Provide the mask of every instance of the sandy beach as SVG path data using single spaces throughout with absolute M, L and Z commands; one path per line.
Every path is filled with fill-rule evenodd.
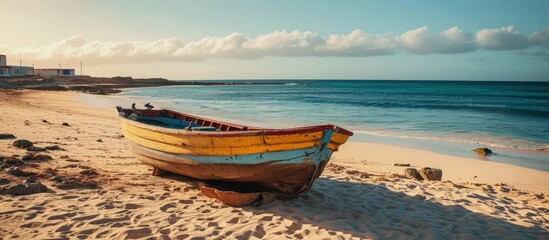
M 196 182 L 177 175 L 157 177 L 151 175 L 152 168 L 137 161 L 130 153 L 127 141 L 122 137 L 115 109 L 86 105 L 79 96 L 83 93 L 22 90 L 1 90 L 0 98 L 4 105 L 0 108 L 0 134 L 6 133 L 16 135 L 11 139 L 0 139 L 0 156 L 22 158 L 26 152 L 11 145 L 17 139 L 27 139 L 39 147 L 57 145 L 60 149 L 44 152 L 53 159 L 23 161 L 20 166 L 5 168 L 0 174 L 4 184 L 0 188 L 4 189 L 32 178 L 46 186 L 48 191 L 20 196 L 5 193 L 0 195 L 0 239 L 52 239 L 77 238 L 134 239 L 138 238 L 175 239 L 451 239 L 549 239 L 549 172 L 542 171 L 479 159 L 450 156 L 432 152 L 377 143 L 349 142 L 334 154 L 326 170 L 309 191 L 291 200 L 274 202 L 258 207 L 231 207 L 201 194 Z M 416 168 L 425 167 L 440 168 L 443 172 L 442 181 L 417 181 L 401 177 L 406 167 L 395 167 L 393 163 L 406 163 Z M 19 177 L 12 174 L 15 167 L 22 172 Z

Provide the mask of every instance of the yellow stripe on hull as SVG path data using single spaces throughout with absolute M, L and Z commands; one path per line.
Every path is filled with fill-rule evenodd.
M 350 136 L 348 135 L 336 132 L 333 132 L 331 137 L 330 142 L 328 145 L 328 149 L 333 150 L 331 151 L 336 151 L 338 150 L 340 145 L 346 142 Z
M 331 137 L 330 142 L 332 142 L 340 145 L 346 142 L 350 136 L 346 134 L 344 134 L 337 132 L 333 132 Z
M 319 145 L 320 141 L 309 142 L 268 145 L 264 144 L 260 145 L 233 147 L 199 147 L 184 145 L 177 145 L 148 139 L 125 131 L 124 134 L 127 139 L 139 145 L 156 150 L 169 153 L 194 155 L 215 156 L 223 156 L 238 155 L 280 151 L 289 150 L 293 150 L 309 148 Z
M 186 134 L 172 134 L 164 132 L 160 132 L 147 129 L 134 125 L 125 121 L 121 121 L 122 129 L 124 133 L 128 133 L 158 142 L 181 146 L 218 148 L 219 147 L 248 147 L 262 145 L 270 145 L 313 142 L 318 142 L 321 140 L 323 132 L 322 131 L 300 134 L 262 136 L 264 135 L 250 136 L 220 137 L 203 136 L 193 133 L 197 132 L 186 132 Z

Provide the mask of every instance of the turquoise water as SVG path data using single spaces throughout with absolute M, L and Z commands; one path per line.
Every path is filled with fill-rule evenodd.
M 263 127 L 284 127 L 331 123 L 341 126 L 360 134 L 401 139 L 405 141 L 443 142 L 468 144 L 468 146 L 484 146 L 513 150 L 528 150 L 549 153 L 549 82 L 489 82 L 467 81 L 371 81 L 325 80 L 258 80 L 253 82 L 275 82 L 279 85 L 257 85 L 187 86 L 132 89 L 122 94 L 135 100 L 142 105 L 148 101 L 157 106 Z M 541 161 L 549 155 L 541 154 Z M 548 159 L 541 165 L 549 165 Z M 239 82 L 252 82 L 248 79 Z

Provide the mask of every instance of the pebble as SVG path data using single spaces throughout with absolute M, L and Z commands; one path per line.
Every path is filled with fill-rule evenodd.
M 63 177 L 59 176 L 54 176 L 50 178 L 50 180 L 55 182 L 59 182 L 59 183 L 64 181 Z
M 52 160 L 53 158 L 51 156 L 43 154 L 39 154 L 35 155 L 31 154 L 28 154 L 22 158 L 23 161 L 36 160 L 40 161 L 47 160 Z
M 0 188 L 0 194 L 22 195 L 26 195 L 43 192 L 45 192 L 49 189 L 46 186 L 39 182 L 35 182 L 33 183 L 21 183 L 9 185 L 4 187 Z
M 21 139 L 14 141 L 12 145 L 15 147 L 20 148 L 27 148 L 33 146 L 33 143 L 30 141 L 24 139 Z
M 17 167 L 11 167 L 13 168 L 9 168 L 6 170 L 5 171 L 9 174 L 20 177 L 29 176 L 30 174 L 24 171 Z
M 46 146 L 45 149 L 50 150 L 60 150 L 61 148 L 57 145 L 53 145 L 51 146 Z
M 25 164 L 24 162 L 16 158 L 13 157 L 11 158 L 4 159 L 4 163 L 10 164 L 12 165 L 19 166 Z
M 32 146 L 30 147 L 29 147 L 25 150 L 30 151 L 46 151 L 47 149 L 40 147 Z
M 11 139 L 16 138 L 13 134 L 0 134 L 0 139 Z

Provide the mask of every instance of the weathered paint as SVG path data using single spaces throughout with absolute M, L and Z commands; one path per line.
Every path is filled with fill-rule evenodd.
M 314 181 L 322 172 L 332 154 L 341 144 L 345 143 L 352 132 L 332 125 L 324 125 L 287 129 L 263 129 L 216 121 L 187 114 L 166 110 L 137 110 L 146 117 L 159 117 L 191 122 L 203 126 L 216 127 L 217 131 L 210 132 L 200 131 L 193 131 L 155 126 L 127 119 L 126 117 L 131 111 L 117 107 L 119 113 L 123 113 L 120 119 L 123 132 L 125 136 L 130 142 L 131 149 L 139 160 L 157 168 L 204 180 L 221 180 L 258 183 L 277 192 L 287 194 L 297 194 L 309 188 Z
M 320 146 L 295 150 L 287 150 L 283 151 L 259 153 L 239 155 L 222 156 L 216 155 L 201 155 L 177 154 L 155 150 L 135 143 L 131 143 L 132 152 L 152 158 L 161 159 L 169 162 L 194 165 L 206 163 L 211 164 L 259 164 L 268 162 L 274 164 L 310 163 L 317 166 L 323 161 L 328 160 L 333 151 L 328 148 L 323 148 Z M 326 132 L 320 144 L 325 144 L 330 138 L 332 132 Z
M 263 134 L 257 131 L 250 131 L 240 135 L 221 137 L 223 135 L 219 132 L 214 132 L 207 134 L 182 130 L 170 129 L 172 131 L 166 131 L 160 132 L 147 129 L 147 125 L 130 120 L 124 119 L 121 122 L 123 132 L 126 138 L 142 146 L 167 153 L 214 156 L 218 155 L 223 156 L 251 154 L 310 148 L 315 146 L 319 146 L 323 132 L 309 132 L 292 134 L 274 135 Z M 324 133 L 328 131 L 331 133 L 331 130 L 325 130 Z
M 288 144 L 266 145 L 259 145 L 235 147 L 230 147 L 212 146 L 204 147 L 198 146 L 198 147 L 182 145 L 175 145 L 156 141 L 141 137 L 128 132 L 124 132 L 124 136 L 129 140 L 142 146 L 156 150 L 170 153 L 196 155 L 210 155 L 224 156 L 248 154 L 281 151 L 308 148 L 318 145 L 318 142 L 292 143 Z
M 291 195 L 297 194 L 309 188 L 315 180 L 321 173 L 332 155 L 333 151 L 326 147 L 331 137 L 331 131 L 326 131 L 319 146 L 307 149 L 285 151 L 257 154 L 226 156 L 204 156 L 173 154 L 153 150 L 130 142 L 131 149 L 139 160 L 146 164 L 168 171 L 203 180 L 220 180 L 238 182 L 253 182 L 279 193 Z
M 202 134 L 202 132 L 191 132 L 183 130 L 169 129 L 172 131 L 166 131 L 160 132 L 148 127 L 149 125 L 125 119 L 121 121 L 122 132 L 135 135 L 149 140 L 174 145 L 194 147 L 243 147 L 263 145 L 270 145 L 294 143 L 317 142 L 321 139 L 323 131 L 319 131 L 307 133 L 276 135 L 268 135 L 262 134 L 257 131 L 248 131 L 241 135 L 229 136 L 224 137 L 223 134 L 229 132 L 215 132 L 211 134 Z

